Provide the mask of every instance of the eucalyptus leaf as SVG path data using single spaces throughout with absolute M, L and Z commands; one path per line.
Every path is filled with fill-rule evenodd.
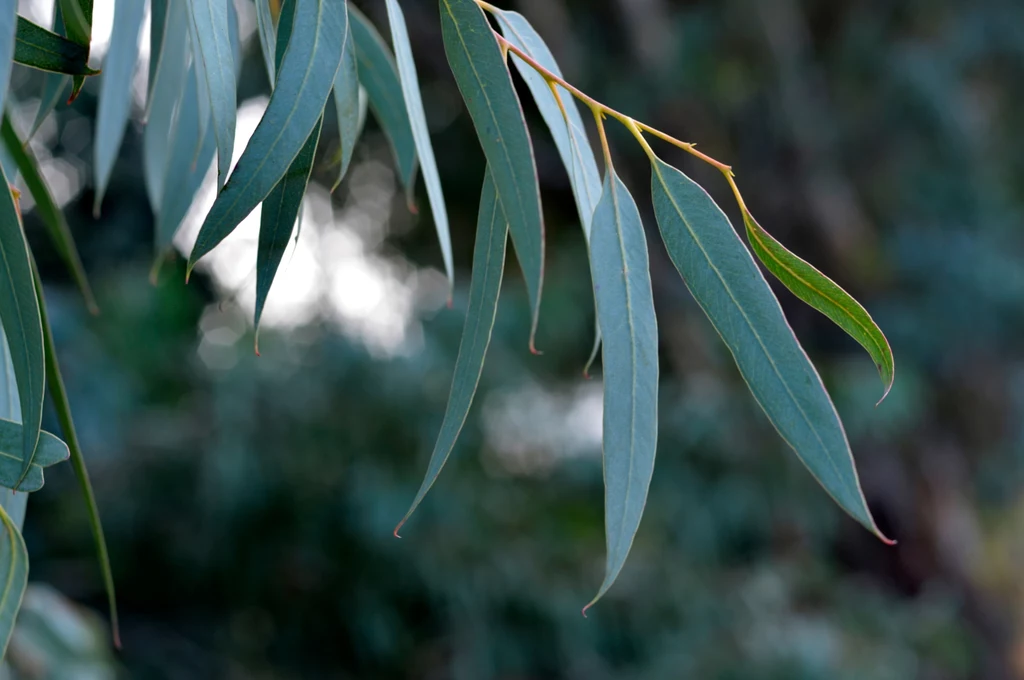
M 94 153 L 96 184 L 93 214 L 97 216 L 120 148 L 132 103 L 132 80 L 139 54 L 139 35 L 145 15 L 145 3 L 141 0 L 121 0 L 115 4 L 114 22 L 101 80 L 96 122 Z
M 658 357 L 658 336 L 645 234 L 637 207 L 627 188 L 610 167 L 593 217 L 590 252 L 598 319 L 603 338 L 603 447 L 607 557 L 604 581 L 588 608 L 604 595 L 616 580 L 626 560 L 642 517 L 654 468 L 657 440 L 659 362 Z
M 335 77 L 333 94 L 340 138 L 339 173 L 332 190 L 337 188 L 346 175 L 365 120 L 366 103 L 365 94 L 360 86 L 355 44 L 352 35 L 350 21 L 343 51 L 342 61 Z
M 450 291 L 454 284 L 454 273 L 450 232 L 446 207 L 419 86 L 417 73 L 404 15 L 397 0 L 386 0 L 386 4 L 405 106 L 411 123 L 414 140 L 430 202 L 435 225 L 449 282 Z
M 93 75 L 99 73 L 87 66 L 89 54 L 88 48 L 54 33 L 18 15 L 14 53 L 14 61 L 23 65 L 49 72 L 80 76 Z M 72 95 L 72 99 L 77 93 L 76 89 Z
M 91 44 L 93 0 L 58 0 L 65 26 L 66 34 L 70 40 L 85 48 L 87 61 Z M 84 77 L 77 75 L 73 79 L 73 86 L 69 101 L 73 101 L 78 95 L 84 83 Z M 128 0 L 137 2 L 142 0 Z
M 356 51 L 359 78 L 368 95 L 368 104 L 391 146 L 395 157 L 400 181 L 405 188 L 409 205 L 413 206 L 412 194 L 418 165 L 415 142 L 403 95 L 397 65 L 387 45 L 371 22 L 356 7 L 349 5 L 350 27 Z
M 201 131 L 205 132 L 202 114 L 204 95 L 208 97 L 217 143 L 218 165 L 218 186 L 223 187 L 230 169 L 234 144 L 237 108 L 236 81 L 233 50 L 230 37 L 228 0 L 188 0 L 189 4 L 196 71 L 200 85 L 199 91 Z
M 271 88 L 275 85 L 276 79 L 275 47 L 276 43 L 276 30 L 269 0 L 255 0 L 257 24 L 257 30 L 262 54 Z
M 877 528 L 863 495 L 845 431 L 820 377 L 790 328 L 772 291 L 723 212 L 700 186 L 671 166 L 652 156 L 654 209 L 669 256 L 734 357 L 751 392 L 777 430 L 825 489 L 845 511 L 884 541 L 888 541 Z
M 5 655 L 27 585 L 29 567 L 27 549 L 20 531 L 6 511 L 0 505 L 0 521 L 2 528 L 0 535 L 0 595 L 0 656 Z
M 43 468 L 68 460 L 69 452 L 67 445 L 57 437 L 47 432 L 41 432 L 34 460 L 24 481 L 18 487 L 18 482 L 23 464 L 23 456 L 20 450 L 23 438 L 23 429 L 20 424 L 4 419 L 0 419 L 0 486 L 10 489 L 18 488 L 19 491 L 28 492 L 36 491 L 42 488 L 44 480 Z
M 395 530 L 395 535 L 418 507 L 436 480 L 452 451 L 466 419 L 479 383 L 494 324 L 505 262 L 508 226 L 491 174 L 488 170 L 485 175 L 480 204 L 466 319 L 455 367 L 450 395 L 441 428 L 430 459 L 424 480 L 410 508 Z
M 538 180 L 531 142 L 521 107 L 501 50 L 486 17 L 473 0 L 440 0 L 443 41 L 450 66 L 473 121 L 500 199 L 505 208 L 513 243 L 524 274 L 533 316 L 530 337 L 530 349 L 536 351 L 534 342 L 539 316 L 544 264 L 544 232 Z
M 15 41 L 17 18 L 17 0 L 0 0 L 0 112 L 4 111 L 4 105 L 10 82 L 10 78 L 15 47 Z
M 243 152 L 236 168 L 215 201 L 203 224 L 189 260 L 188 271 L 192 269 L 197 261 L 219 243 L 267 196 L 288 170 L 320 118 L 341 61 L 348 20 L 346 3 L 333 0 L 295 0 L 294 5 L 294 33 L 282 60 L 277 84 L 264 115 Z
M 26 139 L 32 139 L 41 125 L 49 115 L 56 107 L 71 81 L 71 77 L 55 73 L 44 73 L 41 79 L 42 83 L 39 108 L 36 113 L 34 120 Z M 54 7 L 53 32 L 59 34 L 64 34 L 65 30 L 59 1 Z

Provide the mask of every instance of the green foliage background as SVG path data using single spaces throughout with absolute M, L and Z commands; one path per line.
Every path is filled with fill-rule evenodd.
M 684 288 L 656 238 L 649 239 L 662 354 L 660 453 L 644 521 L 618 584 L 584 621 L 578 614 L 601 580 L 604 550 L 599 449 L 566 452 L 562 423 L 522 422 L 519 455 L 503 450 L 483 416 L 542 392 L 567 402 L 580 391 L 594 326 L 587 258 L 567 180 L 535 111 L 529 109 L 546 211 L 549 259 L 536 358 L 526 351 L 530 315 L 521 276 L 507 276 L 481 392 L 450 465 L 398 541 L 390 533 L 417 488 L 444 409 L 461 326 L 483 159 L 444 58 L 435 2 L 404 1 L 450 213 L 458 284 L 453 309 L 417 306 L 423 344 L 407 356 L 382 360 L 326 314 L 293 332 L 261 331 L 261 358 L 252 355 L 247 310 L 213 290 L 198 273 L 185 288 L 183 261 L 166 267 L 159 286 L 149 286 L 153 227 L 141 175 L 140 127 L 130 126 L 99 220 L 91 218 L 92 189 L 81 190 L 65 208 L 104 314 L 90 318 L 32 212 L 25 224 L 48 285 L 51 321 L 102 512 L 120 597 L 127 677 L 638 678 L 1012 678 L 1024 676 L 1024 589 L 1019 576 L 1024 532 L 1024 242 L 1024 173 L 1022 8 L 1011 2 L 871 4 L 809 0 L 694 2 L 607 0 L 526 0 L 501 6 L 522 11 L 548 40 L 569 80 L 604 102 L 691 142 L 735 167 L 749 206 L 764 227 L 859 298 L 889 336 L 899 365 L 894 392 L 877 410 L 878 377 L 861 350 L 823 317 L 777 289 L 790 321 L 818 365 L 847 426 L 868 499 L 883 531 L 900 542 L 888 549 L 840 512 L 780 441 L 745 389 L 727 352 Z M 25 533 L 36 579 L 102 611 L 104 599 L 72 473 L 63 465 L 32 498 Z M 420 185 L 421 218 L 408 218 L 402 197 L 391 190 L 391 231 L 375 254 L 439 269 L 443 266 Z M 86 169 L 98 84 L 89 80 L 80 98 L 39 133 L 53 157 Z M 654 224 L 646 190 L 648 161 L 623 131 L 611 126 L 617 169 L 638 198 L 650 237 Z M 239 101 L 268 91 L 256 36 L 245 47 Z M 665 154 L 730 207 L 726 183 L 681 154 Z M 371 123 L 352 164 L 390 163 L 387 145 Z M 12 79 L 20 100 L 38 95 L 39 77 L 19 68 Z M 209 362 L 210 339 L 226 328 L 239 338 Z M 337 175 L 326 157 L 314 167 L 314 180 L 329 188 Z M 367 14 L 384 26 L 384 3 L 360 2 Z M 355 200 L 343 184 L 334 206 Z

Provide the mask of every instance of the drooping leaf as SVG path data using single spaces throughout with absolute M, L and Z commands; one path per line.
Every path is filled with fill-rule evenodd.
M 333 92 L 335 108 L 337 116 L 340 141 L 339 172 L 332 191 L 337 188 L 346 175 L 365 120 L 366 105 L 364 92 L 360 85 L 355 44 L 351 31 L 352 21 L 350 20 L 343 50 L 342 62 L 336 74 Z
M 86 51 L 86 61 L 88 59 L 91 42 L 93 6 L 93 0 L 58 0 L 64 20 L 67 35 L 70 40 L 84 47 Z M 69 103 L 77 97 L 84 83 L 84 77 L 77 75 L 73 78 L 73 85 Z
M 41 78 L 42 84 L 40 99 L 40 105 L 26 139 L 32 139 L 44 121 L 56 107 L 71 81 L 71 77 L 55 73 L 44 73 Z M 65 34 L 65 29 L 59 2 L 55 4 L 52 28 L 53 32 L 59 34 Z
M 45 374 L 40 313 L 35 293 L 28 247 L 17 208 L 6 177 L 1 174 L 3 182 L 0 193 L 0 318 L 8 341 L 19 394 L 23 432 L 22 477 L 29 471 L 40 432 Z
M 863 306 L 839 286 L 807 262 L 792 253 L 760 226 L 750 213 L 744 209 L 743 215 L 749 242 L 755 254 L 770 272 L 800 299 L 824 314 L 864 347 L 874 361 L 882 380 L 884 388 L 882 400 L 888 395 L 894 380 L 894 358 L 887 339 Z
M 294 33 L 282 60 L 277 83 L 266 110 L 230 178 L 218 196 L 203 224 L 189 260 L 188 271 L 192 269 L 197 261 L 225 238 L 268 194 L 289 169 L 322 114 L 340 64 L 347 23 L 346 3 L 329 0 L 297 0 L 294 4 Z
M 19 16 L 17 20 L 14 61 L 23 65 L 50 72 L 81 76 L 94 75 L 99 72 L 89 68 L 87 64 L 89 53 L 88 48 L 62 37 Z
M 454 286 L 454 275 L 451 240 L 447 212 L 433 148 L 431 143 L 414 60 L 404 15 L 397 0 L 386 0 L 393 46 L 395 53 L 405 105 L 412 127 L 413 136 L 429 198 L 451 291 Z
M 108 50 L 104 62 L 96 120 L 96 133 L 94 145 L 95 180 L 94 215 L 98 216 L 100 207 L 118 154 L 130 111 L 132 98 L 131 86 L 139 51 L 139 35 L 145 14 L 145 3 L 140 0 L 122 0 L 115 5 L 114 22 Z
M 276 30 L 269 0 L 255 0 L 256 9 L 257 27 L 261 50 L 271 87 L 275 86 L 276 78 L 275 47 L 276 43 Z
M 395 536 L 419 505 L 436 480 L 453 449 L 466 419 L 478 386 L 493 328 L 504 269 L 508 226 L 491 174 L 488 170 L 485 175 L 480 204 L 466 319 L 455 367 L 451 391 L 442 425 L 429 462 L 425 478 L 410 508 L 395 530 Z
M 227 179 L 233 154 L 237 107 L 237 98 L 234 59 L 230 36 L 228 0 L 189 0 L 194 57 L 200 85 L 199 93 L 201 129 L 204 133 L 202 118 L 204 95 L 208 97 L 217 144 L 218 162 L 218 186 L 222 187 Z
M 353 6 L 349 6 L 350 28 L 356 51 L 359 80 L 367 93 L 369 106 L 391 145 L 395 157 L 400 181 L 405 188 L 409 205 L 413 205 L 412 194 L 418 163 L 412 128 L 404 102 L 397 65 L 387 45 L 371 22 Z
M 163 42 L 166 30 L 169 7 L 169 0 L 150 0 L 150 56 L 148 68 L 147 102 L 146 107 L 148 113 L 150 101 L 152 97 L 153 88 L 156 83 L 156 75 L 163 50 Z
M 34 460 L 27 475 L 21 485 L 17 487 L 23 464 L 22 444 L 23 438 L 23 429 L 20 424 L 4 419 L 0 419 L 0 486 L 25 492 L 37 491 L 42 488 L 44 480 L 43 468 L 68 460 L 69 452 L 67 445 L 57 437 L 47 432 L 41 432 Z
M 5 655 L 27 584 L 28 572 L 28 554 L 22 535 L 6 511 L 0 505 L 0 521 L 2 528 L 0 535 L 0 655 Z
M 628 555 L 641 520 L 654 468 L 657 438 L 658 380 L 659 375 L 658 338 L 645 233 L 632 195 L 610 167 L 593 217 L 590 250 L 598 319 L 604 340 L 603 355 L 604 404 L 603 427 L 603 446 L 607 556 L 604 582 L 588 608 L 606 593 L 618 576 Z
M 62 378 L 51 327 L 48 319 L 42 284 L 34 261 L 32 271 L 35 291 L 41 316 L 41 326 L 43 331 L 47 385 L 64 438 L 69 451 L 71 463 L 85 504 L 98 562 L 107 595 L 114 647 L 121 648 L 114 581 L 104 533 L 93 490 L 77 435 L 65 386 Z
M 0 111 L 3 111 L 9 84 L 15 46 L 15 40 L 17 17 L 17 0 L 0 0 Z
M 775 297 L 747 249 L 743 245 L 726 216 L 702 188 L 679 171 L 653 156 L 652 192 L 655 212 L 668 253 L 690 290 L 730 350 L 753 395 L 781 435 L 826 490 L 844 510 L 885 541 L 873 519 L 863 495 L 844 428 L 818 374 L 790 328 Z
M 148 197 L 155 213 L 159 214 L 165 178 L 169 160 L 170 143 L 174 121 L 174 116 L 179 100 L 183 97 L 188 69 L 189 38 L 188 33 L 188 12 L 185 2 L 169 2 L 162 45 L 154 78 L 151 84 L 151 95 L 148 105 L 148 117 L 143 137 L 143 168 Z
M 482 11 L 473 0 L 440 0 L 442 31 L 448 61 L 472 118 L 500 199 L 506 211 L 513 243 L 524 274 L 533 315 L 530 343 L 532 351 L 539 315 L 544 263 L 544 229 L 541 211 L 539 187 L 532 146 L 519 101 L 499 45 Z

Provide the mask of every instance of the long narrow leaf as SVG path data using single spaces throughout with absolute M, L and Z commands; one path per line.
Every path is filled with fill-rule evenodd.
M 30 471 L 19 487 L 18 482 L 23 464 L 23 457 L 21 449 L 23 437 L 23 429 L 20 424 L 4 419 L 0 419 L 0 486 L 25 492 L 38 491 L 44 484 L 43 469 L 68 459 L 69 453 L 67 445 L 57 437 L 47 432 L 41 432 L 34 460 L 30 467 Z
M 22 477 L 29 472 L 40 433 L 45 376 L 42 332 L 39 307 L 35 295 L 28 247 L 17 208 L 6 177 L 0 172 L 3 182 L 0 193 L 0 281 L 0 318 L 8 341 L 18 388 L 23 428 L 23 442 Z
M 397 0 L 386 0 L 391 33 L 406 109 L 411 123 L 414 140 L 430 202 L 450 288 L 454 287 L 454 272 L 452 258 L 452 249 L 447 212 L 434 152 L 432 147 L 407 28 L 403 12 Z
M 506 211 L 513 243 L 524 274 L 533 315 L 530 337 L 530 349 L 536 351 L 534 342 L 539 316 L 544 264 L 544 228 L 541 210 L 539 187 L 531 142 L 518 98 L 500 48 L 484 14 L 473 0 L 440 0 L 443 39 L 450 66 L 472 118 L 500 199 Z
M 825 315 L 863 346 L 873 360 L 882 379 L 884 390 L 882 401 L 887 396 L 893 384 L 895 373 L 893 353 L 885 336 L 863 306 L 839 286 L 807 262 L 795 255 L 762 228 L 748 211 L 744 210 L 743 215 L 749 241 L 755 254 L 771 273 L 799 298 Z
M 371 22 L 353 6 L 349 6 L 350 28 L 356 51 L 359 79 L 367 93 L 369 106 L 389 141 L 396 159 L 399 178 L 406 191 L 409 205 L 413 206 L 412 191 L 418 166 L 415 141 L 405 105 L 397 65 L 387 45 Z
M 101 204 L 120 148 L 130 111 L 132 98 L 131 85 L 139 53 L 139 35 L 145 14 L 145 3 L 140 0 L 122 0 L 115 5 L 114 23 L 108 50 L 105 60 L 96 119 L 96 136 L 94 144 L 95 182 L 94 215 L 98 217 Z
M 276 78 L 275 47 L 276 43 L 276 30 L 269 0 L 255 0 L 256 9 L 257 27 L 261 50 L 271 87 L 275 86 Z
M 772 291 L 723 212 L 698 184 L 652 155 L 653 172 L 652 189 L 655 212 L 669 256 L 734 357 L 742 375 L 760 406 L 784 439 L 832 497 L 849 514 L 884 541 L 863 496 L 844 428 L 819 376 L 790 328 Z
M 0 111 L 3 111 L 9 85 L 15 46 L 15 40 L 17 17 L 17 0 L 0 0 Z
M 91 42 L 93 5 L 93 0 L 58 0 L 65 21 L 66 33 L 70 40 L 84 47 L 86 51 L 86 61 L 88 58 Z M 69 102 L 74 100 L 78 95 L 84 83 L 84 77 L 78 75 L 73 78 L 72 92 Z
M 237 102 L 234 60 L 230 37 L 228 0 L 189 0 L 193 43 L 196 60 L 196 74 L 201 76 L 199 82 L 206 85 L 218 149 L 218 186 L 222 187 L 227 178 L 232 158 L 236 124 Z M 199 94 L 201 103 L 204 93 L 201 89 Z
M 203 224 L 189 260 L 188 271 L 192 269 L 197 261 L 219 243 L 263 200 L 286 173 L 322 114 L 341 60 L 347 21 L 346 3 L 329 0 L 296 0 L 294 33 L 282 60 L 277 84 L 266 110 L 235 170 L 218 196 Z
M 27 584 L 29 566 L 27 550 L 21 533 L 6 511 L 0 505 L 0 523 L 2 523 L 2 535 L 0 535 L 0 656 L 5 655 Z
M 54 246 L 66 265 L 81 293 L 90 312 L 95 314 L 99 311 L 83 265 L 64 213 L 57 204 L 51 193 L 31 148 L 20 139 L 8 115 L 4 115 L 0 130 L 0 136 L 7 152 L 15 162 L 35 203 L 35 209 L 43 223 Z
M 590 247 L 597 315 L 604 340 L 603 357 L 604 400 L 603 446 L 607 556 L 605 578 L 589 607 L 605 594 L 617 578 L 626 560 L 642 517 L 654 468 L 657 439 L 658 337 L 645 235 L 640 216 L 632 195 L 610 167 L 604 183 L 603 193 L 594 213 Z
M 99 72 L 89 68 L 87 64 L 89 53 L 88 48 L 62 37 L 19 16 L 17 20 L 17 25 L 14 55 L 14 61 L 23 65 L 50 72 L 84 76 L 97 74 Z
M 57 105 L 71 81 L 71 77 L 55 73 L 44 73 L 41 80 L 42 84 L 40 99 L 40 105 L 26 139 L 32 139 L 42 124 Z M 65 34 L 65 29 L 60 4 L 56 3 L 54 10 L 52 27 L 53 32 L 59 34 Z
M 436 480 L 453 449 L 467 417 L 479 383 L 493 328 L 504 269 L 508 231 L 508 223 L 497 195 L 491 173 L 486 171 L 480 204 L 468 305 L 463 333 L 454 371 L 451 392 L 439 435 L 434 447 L 423 482 L 410 508 L 395 530 L 395 535 L 418 507 Z
M 339 164 L 339 173 L 332 190 L 337 188 L 346 175 L 361 132 L 366 110 L 365 96 L 360 86 L 355 44 L 351 29 L 352 21 L 350 20 L 343 50 L 342 62 L 335 76 L 333 94 L 338 123 L 340 143 Z
M 45 351 L 47 385 L 65 441 L 69 450 L 71 463 L 85 504 L 98 562 L 107 595 L 113 641 L 117 648 L 121 647 L 114 580 L 102 524 L 83 454 L 78 439 L 65 386 L 62 378 L 51 327 L 48 319 L 42 284 L 34 261 L 32 271 L 36 296 L 41 314 Z

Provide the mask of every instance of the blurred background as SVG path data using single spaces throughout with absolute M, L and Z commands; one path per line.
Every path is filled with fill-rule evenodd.
M 26 677 L 536 679 L 1007 679 L 1024 677 L 1024 92 L 1024 5 L 1014 0 L 870 2 L 846 0 L 506 0 L 501 7 L 522 11 L 548 41 L 569 80 L 604 102 L 690 142 L 735 168 L 748 205 L 764 227 L 859 298 L 886 332 L 896 353 L 897 383 L 885 403 L 871 359 L 828 320 L 777 287 L 788 317 L 826 381 L 847 427 L 867 497 L 884 531 L 900 543 L 889 549 L 841 512 L 781 441 L 746 390 L 731 359 L 668 261 L 653 225 L 646 157 L 624 131 L 610 126 L 617 168 L 637 197 L 648 228 L 663 366 L 658 464 L 643 523 L 622 577 L 586 620 L 579 613 L 602 579 L 604 555 L 600 380 L 580 377 L 592 343 L 593 310 L 586 251 L 565 172 L 531 102 L 525 97 L 543 190 L 549 255 L 537 358 L 527 352 L 529 316 L 519 268 L 510 260 L 482 386 L 459 444 L 434 490 L 397 541 L 391 533 L 418 487 L 443 415 L 463 321 L 483 157 L 445 61 L 435 1 L 404 0 L 452 224 L 459 283 L 451 310 L 429 210 L 409 214 L 384 139 L 371 119 L 346 183 L 330 196 L 337 134 L 329 115 L 297 238 L 270 293 L 257 358 L 252 329 L 258 212 L 208 258 L 187 287 L 180 258 L 152 286 L 153 223 L 142 180 L 141 119 L 146 68 L 139 68 L 135 113 L 99 220 L 92 217 L 91 142 L 99 83 L 91 80 L 72 107 L 61 105 L 32 141 L 52 189 L 67 213 L 104 312 L 90 318 L 24 196 L 26 227 L 44 272 L 59 353 L 106 529 L 120 601 L 124 650 L 106 650 L 104 596 L 82 504 L 69 465 L 48 471 L 46 488 L 31 497 L 25 530 L 36 588 L 21 629 L 62 606 L 87 612 L 88 627 L 46 631 L 72 665 L 55 664 L 52 650 L 21 666 Z M 243 50 L 237 154 L 259 120 L 268 97 L 251 1 L 238 0 Z M 738 214 L 722 177 L 671 148 L 658 150 L 705 186 L 736 221 Z M 25 132 L 38 106 L 39 74 L 16 68 L 16 120 Z M 213 194 L 208 182 L 177 241 L 186 252 Z M 96 2 L 94 61 L 100 64 L 114 3 Z M 21 0 L 21 12 L 48 26 L 53 2 Z M 382 1 L 357 3 L 387 31 Z

